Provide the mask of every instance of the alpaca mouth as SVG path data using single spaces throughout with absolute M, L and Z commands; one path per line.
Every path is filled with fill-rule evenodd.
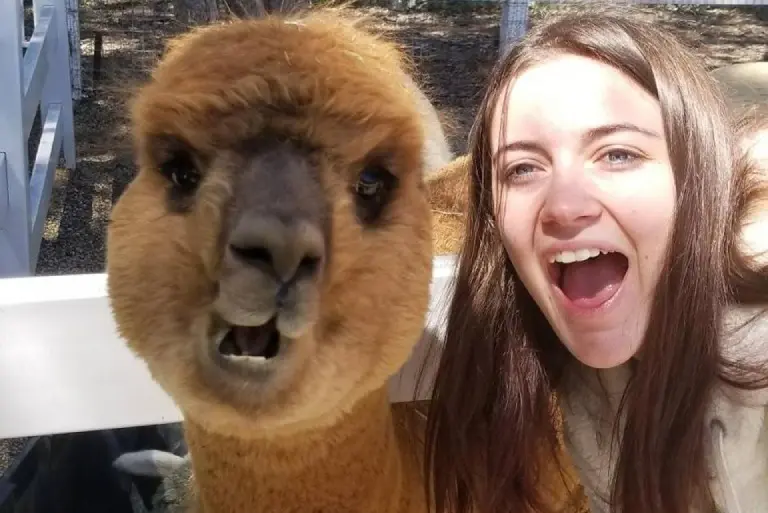
M 281 343 L 281 336 L 277 328 L 276 317 L 272 317 L 266 324 L 258 326 L 247 326 L 231 325 L 219 342 L 218 351 L 221 356 L 227 359 L 257 361 L 267 361 L 277 356 L 280 351 Z

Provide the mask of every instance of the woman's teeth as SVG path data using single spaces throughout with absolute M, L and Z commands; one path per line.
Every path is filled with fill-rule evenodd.
M 601 254 L 605 254 L 610 253 L 610 251 L 593 248 L 586 248 L 573 251 L 565 251 L 559 252 L 549 258 L 549 263 L 558 263 L 567 264 L 575 262 L 584 261 L 590 258 L 594 258 Z

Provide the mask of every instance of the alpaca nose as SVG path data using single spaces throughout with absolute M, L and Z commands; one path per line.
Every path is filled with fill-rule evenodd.
M 276 285 L 278 303 L 291 294 L 297 280 L 318 275 L 327 257 L 327 238 L 330 231 L 328 219 L 328 203 L 318 172 L 305 152 L 289 142 L 252 147 L 236 177 L 223 236 L 224 257 L 220 282 L 222 291 L 244 308 L 252 308 L 273 302 Z
M 282 220 L 278 216 L 258 215 L 254 213 L 240 217 L 230 233 L 228 244 L 228 249 L 232 256 L 233 264 L 255 269 L 272 276 L 286 285 L 297 279 L 314 275 L 318 270 L 325 256 L 325 245 L 323 235 L 319 227 L 306 220 Z

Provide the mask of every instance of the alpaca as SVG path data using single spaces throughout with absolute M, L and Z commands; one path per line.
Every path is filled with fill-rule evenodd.
M 422 178 L 453 158 L 431 105 L 413 82 L 408 65 L 396 46 L 376 36 L 343 10 L 326 10 L 219 24 L 196 29 L 173 41 L 152 76 L 132 100 L 131 119 L 139 171 L 113 208 L 108 233 L 107 258 L 108 294 L 119 333 L 181 409 L 194 487 L 185 507 L 198 512 L 420 512 L 426 509 L 416 440 L 391 412 L 386 383 L 405 361 L 422 333 L 429 299 L 431 260 L 429 207 Z
M 378 37 L 345 10 L 324 9 L 296 14 L 237 21 L 198 28 L 174 40 L 131 106 L 131 119 L 139 171 L 115 205 L 110 220 L 107 245 L 108 296 L 119 333 L 181 410 L 189 457 L 173 459 L 153 452 L 121 456 L 115 466 L 146 475 L 181 476 L 181 487 L 190 485 L 180 510 L 202 513 L 318 512 L 421 513 L 427 510 L 416 424 L 388 404 L 387 381 L 406 360 L 422 334 L 429 299 L 432 247 L 429 197 L 424 179 L 453 159 L 434 108 L 412 79 L 408 64 L 396 46 Z

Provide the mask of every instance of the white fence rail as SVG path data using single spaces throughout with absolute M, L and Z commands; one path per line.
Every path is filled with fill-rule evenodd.
M 4 166 L 0 166 L 0 265 L 0 277 L 32 275 L 35 269 L 51 195 L 56 168 L 63 150 L 66 168 L 75 168 L 75 149 L 71 87 L 69 65 L 70 52 L 64 0 L 35 0 L 34 5 L 34 31 L 29 40 L 24 41 L 23 24 L 23 6 L 19 0 L 2 0 L 0 4 L 0 121 L 0 153 L 4 158 Z M 35 117 L 39 109 L 42 132 L 30 175 L 29 167 L 28 144 Z
M 31 277 L 0 280 L 0 435 L 0 439 L 168 423 L 181 421 L 180 413 L 169 397 L 151 378 L 144 363 L 133 355 L 116 332 L 106 295 L 106 274 L 88 274 L 45 277 Z M 455 263 L 454 256 L 435 257 L 433 264 L 430 310 L 426 326 L 429 331 L 441 336 Z M 405 366 L 390 380 L 390 398 L 394 402 L 425 398 L 428 387 L 419 387 L 419 394 L 415 396 L 417 379 L 428 347 L 425 336 Z M 428 367 L 424 377 L 427 384 L 431 383 L 433 367 Z

